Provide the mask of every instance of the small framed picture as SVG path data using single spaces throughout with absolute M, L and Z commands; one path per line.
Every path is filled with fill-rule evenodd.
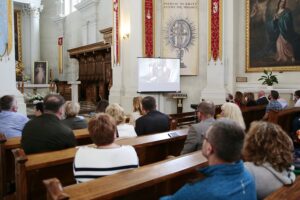
M 48 62 L 46 61 L 36 61 L 34 62 L 33 77 L 33 83 L 36 84 L 47 84 L 48 82 Z

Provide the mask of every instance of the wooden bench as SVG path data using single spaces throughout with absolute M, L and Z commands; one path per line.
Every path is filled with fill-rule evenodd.
M 88 182 L 69 186 L 62 188 L 58 179 L 53 179 L 44 181 L 47 188 L 48 198 L 53 200 L 72 199 L 72 200 L 79 199 L 147 199 L 157 199 L 162 196 L 170 194 L 175 192 L 187 182 L 190 180 L 200 176 L 196 169 L 207 166 L 207 161 L 202 154 L 200 150 L 196 152 L 160 162 L 142 167 L 132 170 L 126 171 L 106 177 L 96 179 Z
M 294 108 L 284 109 L 286 110 L 276 111 L 270 110 L 269 112 L 268 121 L 279 125 L 283 128 L 282 129 L 288 133 L 291 133 L 292 129 L 292 122 L 295 117 L 300 114 L 300 107 L 292 107 Z
M 42 180 L 57 176 L 63 183 L 63 185 L 75 184 L 75 180 L 73 176 L 73 170 L 72 165 L 77 148 L 69 148 L 69 149 L 57 151 L 35 154 L 26 156 L 22 149 L 17 149 L 13 150 L 15 158 L 15 171 L 16 193 L 17 199 L 45 199 L 45 189 L 42 184 Z M 135 138 L 121 139 L 116 142 L 121 145 L 131 145 L 135 148 L 139 158 L 139 162 L 141 166 L 147 164 L 163 160 L 169 155 L 178 156 L 182 150 L 188 129 L 183 129 L 181 130 L 175 130 L 179 137 L 170 137 L 168 132 L 138 137 Z
M 4 134 L 0 134 L 0 156 L 1 154 L 0 163 L 0 198 L 13 191 L 14 173 L 15 175 L 14 168 L 14 158 L 11 150 L 14 149 L 22 147 L 20 143 L 21 137 L 17 137 L 8 139 L 5 138 Z M 88 129 L 78 129 L 80 130 L 75 130 L 73 131 L 78 145 L 82 145 L 91 144 L 92 142 L 88 133 Z
M 248 130 L 250 126 L 251 122 L 256 121 L 258 121 L 262 119 L 265 114 L 266 106 L 267 105 L 258 105 L 260 106 L 244 107 L 241 109 L 244 120 L 246 126 L 246 130 Z
M 170 121 L 175 121 L 176 127 L 176 128 L 180 128 L 189 126 L 189 125 L 197 123 L 197 116 L 196 112 L 184 112 L 186 113 L 175 114 L 171 114 L 169 115 L 170 119 Z
M 300 177 L 299 175 L 294 183 L 294 184 L 288 186 L 284 186 L 275 191 L 265 198 L 265 200 L 299 200 L 300 198 Z

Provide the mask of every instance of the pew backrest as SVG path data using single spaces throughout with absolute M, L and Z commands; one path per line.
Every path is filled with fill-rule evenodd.
M 45 191 L 42 185 L 42 180 L 52 177 L 57 177 L 63 181 L 63 185 L 69 185 L 75 183 L 75 180 L 73 176 L 73 170 L 72 165 L 77 148 L 70 148 L 63 150 L 29 155 L 25 155 L 22 149 L 17 149 L 13 150 L 15 158 L 15 166 L 16 192 L 18 199 L 36 199 L 44 198 L 43 193 Z M 134 138 L 120 139 L 115 142 L 121 145 L 131 145 L 135 148 L 139 158 L 140 165 L 143 165 L 163 160 L 168 155 L 178 156 L 179 155 L 185 141 L 188 129 L 176 130 L 178 136 L 174 137 L 170 137 L 170 133 L 173 133 L 174 131 L 143 136 Z M 24 194 L 28 195 L 24 198 Z
M 268 121 L 279 125 L 283 128 L 282 129 L 288 133 L 290 133 L 292 130 L 292 122 L 294 118 L 298 115 L 300 115 L 300 107 L 292 107 L 294 108 L 284 109 L 286 110 L 276 111 L 270 110 L 269 113 L 268 117 Z
M 193 153 L 185 155 L 175 158 L 148 165 L 132 170 L 125 171 L 120 173 L 105 177 L 96 179 L 88 182 L 69 186 L 62 188 L 57 179 L 43 181 L 47 188 L 48 196 L 54 199 L 112 199 L 116 198 L 135 199 L 141 199 L 142 196 L 147 199 L 156 199 L 161 196 L 169 194 L 174 192 L 184 184 L 191 178 L 195 176 L 198 168 L 207 166 L 207 160 L 203 156 L 201 150 Z
M 197 117 L 196 112 L 192 111 L 194 112 L 188 112 L 177 114 L 171 114 L 169 115 L 170 119 L 171 120 L 175 120 L 176 122 L 176 128 L 180 128 L 188 126 L 192 124 L 198 123 L 197 122 Z
M 284 186 L 275 191 L 266 197 L 264 200 L 299 200 L 300 198 L 300 176 L 298 176 L 293 184 L 291 185 Z
M 260 106 L 245 107 L 241 108 L 242 113 L 244 121 L 246 126 L 246 130 L 248 130 L 250 126 L 251 122 L 256 121 L 258 121 L 262 119 L 265 114 L 266 106 L 267 105 L 258 105 Z

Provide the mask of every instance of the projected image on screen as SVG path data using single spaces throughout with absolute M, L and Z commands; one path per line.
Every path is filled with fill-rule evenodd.
M 161 92 L 180 91 L 180 59 L 152 58 L 138 58 L 138 92 Z

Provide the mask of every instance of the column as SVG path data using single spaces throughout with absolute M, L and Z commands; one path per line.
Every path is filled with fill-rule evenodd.
M 82 83 L 79 81 L 69 81 L 68 84 L 71 84 L 72 102 L 75 103 L 79 102 L 78 101 L 78 85 Z
M 207 77 L 206 86 L 201 93 L 201 99 L 209 100 L 214 102 L 216 104 L 221 104 L 225 102 L 226 93 L 225 84 L 225 67 L 222 53 L 223 51 L 223 9 L 222 0 L 209 0 L 208 9 L 209 10 L 208 15 L 209 24 L 208 27 L 208 56 Z

